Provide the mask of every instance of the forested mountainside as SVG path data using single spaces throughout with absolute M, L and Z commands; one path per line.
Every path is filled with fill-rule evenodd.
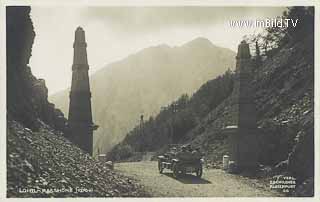
M 205 82 L 217 76 L 222 74 L 229 68 L 233 68 L 235 53 L 230 50 L 213 45 L 207 38 L 197 38 L 180 46 L 172 47 L 164 44 L 157 46 L 146 48 L 119 61 L 108 65 L 97 72 L 90 76 L 90 81 L 92 96 L 93 118 L 95 123 L 99 125 L 99 129 L 95 133 L 95 153 L 100 147 L 100 152 L 105 152 L 110 150 L 113 146 L 124 138 L 125 134 L 133 128 L 139 121 L 141 113 L 145 118 L 157 114 L 160 110 L 161 106 L 165 106 L 178 98 L 182 94 L 191 94 Z M 69 99 L 69 91 L 65 90 L 48 98 L 59 107 L 66 114 L 68 113 Z
M 298 181 L 297 192 L 301 195 L 313 195 L 314 157 L 314 49 L 313 16 L 312 10 L 301 7 L 293 7 L 288 13 L 284 13 L 285 17 L 300 17 L 301 23 L 296 29 L 284 30 L 266 30 L 270 37 L 280 37 L 273 41 L 277 46 L 272 48 L 259 59 L 257 54 L 253 59 L 256 65 L 253 75 L 252 85 L 254 89 L 255 104 L 258 115 L 259 139 L 260 144 L 259 163 L 265 166 L 270 166 L 271 174 L 288 173 L 296 177 Z M 223 76 L 215 79 L 202 86 L 191 98 L 184 96 L 167 107 L 154 118 L 150 118 L 143 126 L 138 126 L 127 134 L 126 138 L 109 153 L 110 158 L 121 160 L 139 159 L 142 151 L 155 151 L 160 153 L 167 149 L 169 134 L 173 133 L 176 143 L 190 144 L 194 147 L 201 147 L 209 166 L 220 166 L 223 155 L 228 153 L 227 144 L 227 138 L 222 132 L 223 127 L 228 125 L 231 107 L 231 100 L 229 96 L 232 91 L 232 75 L 228 72 Z M 174 113 L 170 110 L 177 102 L 181 109 Z M 195 105 L 191 104 L 196 100 L 200 101 Z M 208 110 L 202 110 L 203 113 L 199 113 L 201 107 Z M 212 104 L 213 97 L 217 101 Z M 303 186 L 308 188 L 300 188 Z
M 55 109 L 53 104 L 49 103 L 47 99 L 47 90 L 44 81 L 33 76 L 31 69 L 28 65 L 32 46 L 35 35 L 32 22 L 30 18 L 30 7 L 15 7 L 10 6 L 6 8 L 7 26 L 7 157 L 7 197 L 86 197 L 90 196 L 94 197 L 117 196 L 145 196 L 147 195 L 141 186 L 133 180 L 110 170 L 104 163 L 99 162 L 88 155 L 81 150 L 64 137 L 64 132 L 66 128 L 67 122 L 61 111 Z M 80 192 L 80 188 L 87 188 L 89 191 Z M 46 190 L 43 192 L 32 192 L 32 190 Z M 79 190 L 75 190 L 78 186 Z
M 162 108 L 159 114 L 155 118 L 151 117 L 141 125 L 139 125 L 132 130 L 121 143 L 116 146 L 109 155 L 113 157 L 114 160 L 118 160 L 129 157 L 135 151 L 155 151 L 171 143 L 178 143 L 184 138 L 186 134 L 199 124 L 200 124 L 202 119 L 211 111 L 216 108 L 219 104 L 231 94 L 233 87 L 233 78 L 234 74 L 230 71 L 227 71 L 224 75 L 219 76 L 215 79 L 209 81 L 190 97 L 186 94 L 182 95 L 179 99 L 167 106 Z

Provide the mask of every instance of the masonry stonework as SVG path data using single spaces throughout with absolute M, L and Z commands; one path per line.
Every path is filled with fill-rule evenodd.
M 231 96 L 232 103 L 231 114 L 229 122 L 230 125 L 226 126 L 223 131 L 228 136 L 229 144 L 230 160 L 234 161 L 239 170 L 256 167 L 259 152 L 258 147 L 257 133 L 256 114 L 255 106 L 253 96 L 252 88 L 250 84 L 252 80 L 252 64 L 249 46 L 245 41 L 242 41 L 238 47 L 238 52 L 236 58 L 236 75 L 233 92 Z
M 92 118 L 91 103 L 91 96 L 89 80 L 88 72 L 89 68 L 86 49 L 87 45 L 85 38 L 85 34 L 84 30 L 80 27 L 78 27 L 75 32 L 75 40 L 73 45 L 74 51 L 74 55 L 72 69 L 72 82 L 70 94 L 69 117 L 68 116 L 69 126 L 69 133 L 70 139 L 82 149 L 87 152 L 91 155 L 93 154 L 93 131 L 98 127 L 93 124 Z

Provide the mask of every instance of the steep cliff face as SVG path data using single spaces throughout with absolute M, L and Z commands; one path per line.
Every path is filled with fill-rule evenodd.
M 7 23 L 6 27 L 7 29 L 7 113 L 8 119 L 17 120 L 27 127 L 33 130 L 38 130 L 40 126 L 38 121 L 40 120 L 58 130 L 65 131 L 67 122 L 63 114 L 60 110 L 55 108 L 54 104 L 48 102 L 48 90 L 43 79 L 38 79 L 32 75 L 31 69 L 28 65 L 34 39 L 35 35 L 32 22 L 29 15 L 30 11 L 30 7 L 19 7 L 9 6 L 6 11 Z

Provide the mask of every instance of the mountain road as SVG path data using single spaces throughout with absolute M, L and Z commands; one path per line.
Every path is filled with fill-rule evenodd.
M 263 183 L 259 180 L 231 174 L 225 172 L 219 169 L 204 169 L 203 175 L 201 179 L 198 178 L 194 175 L 189 174 L 176 179 L 172 175 L 172 171 L 164 169 L 163 175 L 158 172 L 157 163 L 156 161 L 143 161 L 139 162 L 134 162 L 116 163 L 114 169 L 126 175 L 134 178 L 138 180 L 152 196 L 157 197 L 270 197 L 283 196 L 281 193 L 274 190 L 270 190 L 267 183 Z

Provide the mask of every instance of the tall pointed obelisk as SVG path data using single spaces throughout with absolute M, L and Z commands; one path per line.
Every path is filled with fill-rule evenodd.
M 231 111 L 228 125 L 224 128 L 224 132 L 229 136 L 229 144 L 230 160 L 234 161 L 239 171 L 250 168 L 255 168 L 257 165 L 258 156 L 259 152 L 258 145 L 256 117 L 256 113 L 251 83 L 252 79 L 252 72 L 253 68 L 250 53 L 249 44 L 242 40 L 238 47 L 238 52 L 236 58 L 236 77 L 234 83 L 234 88 L 231 96 L 232 100 Z
M 93 151 L 93 132 L 97 127 L 93 124 L 92 120 L 91 101 L 91 96 L 89 80 L 88 72 L 89 68 L 86 49 L 87 45 L 85 39 L 85 34 L 84 30 L 80 27 L 78 27 L 75 32 L 75 40 L 73 45 L 74 51 L 73 63 L 72 68 L 72 82 L 70 94 L 69 117 L 68 116 L 69 128 L 69 133 L 70 139 L 82 149 L 92 155 Z

